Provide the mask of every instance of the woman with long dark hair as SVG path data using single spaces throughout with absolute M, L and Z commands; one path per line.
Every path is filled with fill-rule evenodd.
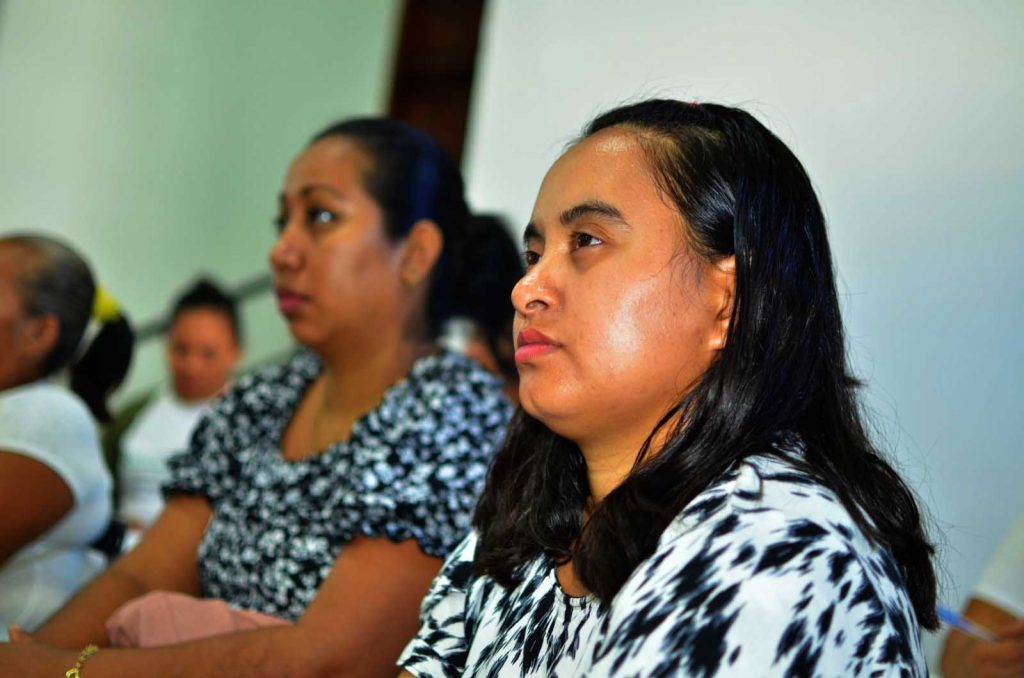
M 280 311 L 303 350 L 284 364 L 262 370 L 240 380 L 199 423 L 187 452 L 171 458 L 166 507 L 135 549 L 118 560 L 41 628 L 35 640 L 16 634 L 14 646 L 0 648 L 0 675 L 54 675 L 86 662 L 85 676 L 258 676 L 393 675 L 395 658 L 416 629 L 418 605 L 446 556 L 464 536 L 492 454 L 511 413 L 498 379 L 470 360 L 439 348 L 436 340 L 447 319 L 466 312 L 465 291 L 486 261 L 465 262 L 467 208 L 460 171 L 450 156 L 427 134 L 394 120 L 371 118 L 344 121 L 321 131 L 290 165 L 277 200 L 276 241 L 269 254 Z M 507 293 L 493 301 L 508 305 Z
M 420 631 L 399 662 L 414 675 L 925 675 L 918 626 L 936 627 L 932 552 L 912 493 L 869 439 L 856 400 L 857 381 L 849 373 L 831 258 L 822 211 L 802 165 L 778 138 L 744 111 L 717 105 L 654 100 L 618 108 L 598 117 L 546 174 L 525 234 L 527 272 L 513 292 L 521 407 L 495 460 L 474 518 L 475 532 L 451 555 L 424 603 Z

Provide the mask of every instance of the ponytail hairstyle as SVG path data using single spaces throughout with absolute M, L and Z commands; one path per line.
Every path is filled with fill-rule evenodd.
M 436 340 L 447 321 L 457 316 L 467 315 L 465 254 L 469 237 L 467 224 L 469 217 L 460 170 L 449 154 L 433 139 L 423 131 L 396 120 L 385 118 L 355 118 L 334 124 L 317 134 L 310 143 L 333 137 L 347 138 L 370 157 L 370 164 L 362 176 L 364 188 L 382 209 L 387 234 L 395 243 L 404 238 L 418 220 L 427 219 L 435 223 L 443 235 L 443 249 L 432 271 L 426 311 L 428 337 Z
M 70 387 L 85 403 L 98 421 L 105 423 L 112 419 L 105 400 L 120 385 L 127 373 L 134 343 L 134 334 L 122 311 L 108 308 L 98 330 L 83 352 L 79 356 L 80 346 L 92 316 L 97 296 L 97 287 L 88 265 L 75 251 L 61 241 L 41 235 L 17 234 L 1 238 L 0 242 L 21 248 L 26 255 L 18 283 L 25 312 L 30 317 L 53 315 L 58 320 L 59 330 L 55 345 L 39 367 L 39 379 L 51 375 L 66 367 L 70 368 Z
M 793 460 L 832 490 L 867 537 L 892 552 L 922 627 L 937 629 L 934 553 L 912 492 L 869 439 L 857 399 L 860 382 L 850 373 L 831 257 L 822 211 L 804 167 L 782 142 L 747 112 L 719 105 L 650 100 L 617 108 L 596 118 L 584 131 L 584 139 L 611 127 L 636 136 L 661 191 L 683 216 L 686 242 L 709 263 L 735 256 L 736 291 L 726 344 L 697 384 L 657 426 L 671 426 L 669 440 L 660 450 L 649 450 L 654 431 L 639 451 L 630 474 L 582 522 L 583 509 L 590 496 L 585 463 L 578 447 L 520 409 L 494 461 L 473 520 L 480 537 L 474 568 L 508 587 L 515 582 L 519 566 L 541 555 L 557 563 L 572 562 L 583 584 L 607 605 L 641 561 L 653 554 L 663 530 L 687 505 L 738 461 L 756 454 L 773 453 L 773 444 L 795 433 L 803 442 L 804 452 Z

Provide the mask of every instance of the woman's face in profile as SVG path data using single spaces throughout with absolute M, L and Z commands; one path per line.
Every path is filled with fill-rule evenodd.
M 37 373 L 45 358 L 53 348 L 54 337 L 49 341 L 44 341 L 39 326 L 41 319 L 27 317 L 21 294 L 18 276 L 22 274 L 24 268 L 25 252 L 16 246 L 0 243 L 0 391 L 17 386 L 38 377 Z
M 240 357 L 240 351 L 230 320 L 226 314 L 215 309 L 199 307 L 180 311 L 174 319 L 168 333 L 168 360 L 175 393 L 181 400 L 196 401 L 210 398 L 224 389 Z
M 278 225 L 279 237 L 268 256 L 273 270 L 279 308 L 296 340 L 312 348 L 325 347 L 340 339 L 344 342 L 371 341 L 380 322 L 392 322 L 401 311 L 402 287 L 400 273 L 400 251 L 387 239 L 381 208 L 364 189 L 362 174 L 371 161 L 366 154 L 345 137 L 330 137 L 314 143 L 298 156 L 288 170 L 279 199 Z
M 24 312 L 16 282 L 17 265 L 6 247 L 0 247 L 0 276 L 0 390 L 10 388 L 21 382 L 24 369 L 22 365 L 21 347 L 23 334 Z
M 660 192 L 642 150 L 632 134 L 612 128 L 578 142 L 553 165 L 542 183 L 525 237 L 528 271 L 514 289 L 516 358 L 520 373 L 520 396 L 523 407 L 557 433 L 582 445 L 590 438 L 651 429 L 705 371 L 724 338 L 730 277 L 697 257 L 684 240 L 686 226 L 679 212 Z

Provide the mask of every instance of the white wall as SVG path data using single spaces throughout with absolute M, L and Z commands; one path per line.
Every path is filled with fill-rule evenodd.
M 869 401 L 882 436 L 931 510 L 942 547 L 943 600 L 959 606 L 1003 531 L 1024 508 L 1022 444 L 1024 361 L 1024 274 L 1021 269 L 1024 203 L 1024 80 L 1019 76 L 1024 66 L 1024 3 L 1014 0 L 979 3 L 869 0 L 853 3 L 797 1 L 589 0 L 490 0 L 472 113 L 466 164 L 471 199 L 477 207 L 503 211 L 524 226 L 544 171 L 594 114 L 627 100 L 657 95 L 729 103 L 748 108 L 785 140 L 805 163 L 829 216 L 852 352 L 859 372 L 870 380 Z
M 277 191 L 288 162 L 316 130 L 339 116 L 382 111 L 386 104 L 400 3 L 396 0 L 305 0 L 288 3 L 265 0 L 88 0 L 6 0 L 0 10 L 0 232 L 35 228 L 64 236 L 85 253 L 102 280 L 138 323 L 163 314 L 173 293 L 198 272 L 212 272 L 231 285 L 266 269 Z M 250 362 L 284 349 L 290 341 L 269 294 L 245 307 Z M 148 343 L 137 356 L 127 392 L 152 385 L 163 373 L 159 341 Z

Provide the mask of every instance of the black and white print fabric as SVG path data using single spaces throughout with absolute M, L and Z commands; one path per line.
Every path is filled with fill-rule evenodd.
M 491 457 L 512 412 L 497 379 L 471 361 L 449 351 L 417 360 L 408 376 L 387 391 L 378 407 L 356 422 L 348 439 L 301 461 L 284 460 L 279 449 L 282 435 L 308 386 L 322 369 L 318 359 L 304 351 L 283 366 L 270 368 L 244 378 L 198 425 L 188 451 L 170 460 L 171 479 L 164 487 L 165 494 L 199 494 L 210 501 L 214 513 L 198 550 L 198 568 L 204 596 L 224 599 L 231 605 L 293 620 L 301 616 L 344 545 L 358 535 L 387 537 L 395 542 L 414 538 L 426 554 L 444 558 L 469 531 L 471 514 Z
M 511 591 L 471 572 L 477 537 L 472 534 L 452 553 L 422 606 L 420 633 L 407 647 L 398 663 L 416 676 L 825 676 L 926 676 L 918 623 L 892 555 L 868 542 L 831 491 L 781 457 L 764 455 L 745 460 L 699 496 L 666 529 L 654 554 L 642 563 L 606 609 L 593 597 L 570 598 L 559 586 L 553 566 L 539 558 L 524 569 L 521 583 Z

